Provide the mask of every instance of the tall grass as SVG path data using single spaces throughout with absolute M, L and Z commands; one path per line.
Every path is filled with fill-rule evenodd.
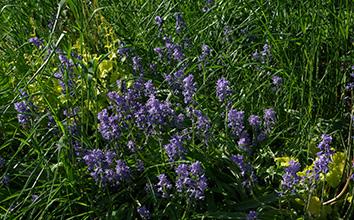
M 43 0 L 37 1 L 4 0 L 0 4 L 0 73 L 0 157 L 7 161 L 0 169 L 0 217 L 6 219 L 140 219 L 137 208 L 145 205 L 150 211 L 153 219 L 189 219 L 193 218 L 226 219 L 245 219 L 250 210 L 256 210 L 259 219 L 310 218 L 339 218 L 350 219 L 353 215 L 353 185 L 344 186 L 352 171 L 352 91 L 344 89 L 351 81 L 350 74 L 353 63 L 353 5 L 351 1 L 288 1 L 238 0 L 231 1 L 215 0 L 212 4 L 202 0 L 170 1 L 163 0 L 89 1 L 68 0 L 56 1 Z M 152 80 L 160 99 L 182 104 L 174 108 L 183 113 L 183 99 L 170 91 L 164 76 L 175 72 L 183 66 L 185 75 L 193 74 L 197 89 L 192 107 L 202 111 L 212 122 L 208 142 L 196 131 L 196 124 L 191 120 L 184 123 L 191 128 L 187 157 L 170 162 L 163 147 L 178 128 L 164 130 L 158 135 L 150 135 L 132 127 L 117 141 L 105 141 L 99 130 L 97 114 L 109 105 L 108 91 L 119 91 L 116 80 L 125 80 L 130 85 L 140 77 L 133 71 L 131 57 L 118 56 L 117 50 L 122 47 L 123 42 L 132 55 L 141 57 L 145 81 Z M 282 175 L 290 157 L 300 162 L 302 171 L 315 161 L 318 143 L 322 134 L 331 134 L 334 140 L 331 147 L 345 155 L 332 164 L 330 170 L 338 173 L 334 181 L 339 183 L 334 188 L 325 180 L 319 181 L 316 190 L 302 191 L 298 188 L 295 194 L 280 196 Z M 107 187 L 94 181 L 83 159 L 83 154 L 91 149 L 114 150 L 134 169 L 138 160 L 143 160 L 146 168 L 143 172 L 134 171 L 132 181 L 122 184 L 119 188 Z M 274 108 L 278 121 L 265 142 L 252 147 L 252 154 L 244 153 L 230 133 L 227 121 L 227 112 L 231 107 L 245 112 L 246 119 L 252 114 L 263 116 L 265 109 Z M 164 199 L 156 192 L 157 174 L 166 173 L 172 182 L 177 178 L 174 169 L 179 164 L 202 162 L 208 182 L 204 200 L 192 200 L 174 190 L 172 198 Z M 182 62 L 160 62 L 153 48 L 164 46 L 163 36 L 171 37 L 173 41 L 182 45 L 185 58 Z M 254 170 L 257 180 L 249 190 L 242 185 L 243 178 L 238 166 L 229 159 L 233 154 L 243 154 Z M 233 92 L 228 103 L 221 103 L 216 96 L 216 81 L 222 77 L 227 79 Z M 22 100 L 27 100 L 34 105 L 26 114 L 30 119 L 26 125 L 19 124 L 14 104 Z M 61 80 L 67 89 L 63 89 L 54 74 L 60 70 L 61 62 L 58 56 L 61 52 L 76 63 L 70 72 L 65 70 Z M 182 13 L 186 26 L 179 35 L 175 33 L 175 13 Z M 270 54 L 262 62 L 251 55 L 256 51 L 261 52 L 265 44 L 269 45 Z M 202 66 L 199 61 L 203 43 L 213 51 Z M 125 145 L 132 138 L 136 140 L 138 153 L 129 153 Z M 27 40 L 36 36 L 43 40 L 42 47 L 37 47 Z M 155 16 L 161 16 L 164 20 L 162 32 L 155 23 Z M 282 77 L 282 84 L 278 87 L 272 83 L 272 76 Z M 324 203 L 335 197 L 344 189 L 345 193 L 332 204 Z M 21 98 L 20 88 L 28 93 L 28 98 Z M 150 63 L 156 63 L 156 70 L 150 70 Z M 82 60 L 74 57 L 71 52 L 82 56 Z M 285 159 L 285 165 L 278 162 Z

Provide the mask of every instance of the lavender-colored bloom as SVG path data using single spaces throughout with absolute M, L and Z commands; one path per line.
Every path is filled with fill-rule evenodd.
M 263 115 L 264 123 L 265 127 L 268 132 L 272 129 L 275 124 L 276 120 L 276 115 L 275 111 L 271 108 L 267 109 L 265 109 L 264 112 L 264 117 Z
M 5 175 L 1 178 L 0 183 L 0 184 L 7 185 L 9 184 L 10 180 L 10 179 L 9 175 Z
M 155 22 L 158 26 L 160 30 L 163 24 L 163 20 L 160 16 L 156 16 L 155 18 Z
M 98 113 L 98 118 L 100 122 L 99 130 L 101 134 L 104 139 L 109 140 L 117 139 L 120 137 L 121 131 L 119 124 L 120 119 L 117 115 L 113 115 L 109 116 L 108 111 L 107 109 L 103 109 L 102 111 Z
M 261 142 L 264 141 L 267 137 L 266 133 L 262 131 L 257 135 L 256 140 L 257 142 Z
M 183 146 L 183 138 L 180 136 L 174 135 L 170 140 L 168 145 L 167 143 L 164 147 L 166 152 L 168 156 L 170 161 L 173 161 L 184 156 L 184 154 L 186 151 L 184 147 Z
M 273 76 L 272 79 L 272 84 L 276 87 L 282 86 L 281 85 L 283 81 L 283 79 L 281 77 L 277 76 Z
M 207 180 L 204 174 L 204 171 L 201 166 L 200 162 L 197 161 L 189 166 L 185 164 L 181 164 L 177 167 L 176 172 L 178 176 L 177 180 L 176 181 L 176 187 L 178 192 L 181 192 L 186 191 L 189 196 L 189 197 L 200 200 L 205 198 L 204 197 L 204 193 L 207 188 Z
M 301 167 L 300 163 L 297 162 L 293 160 L 289 161 L 289 166 L 285 168 L 285 174 L 283 174 L 281 184 L 282 189 L 285 190 L 293 190 L 294 186 L 299 183 L 300 179 L 300 178 L 297 174 L 299 171 Z
M 142 60 L 140 57 L 136 56 L 132 58 L 133 65 L 133 69 L 136 74 L 138 72 L 143 73 Z
M 249 135 L 246 131 L 243 131 L 240 135 L 239 139 L 237 143 L 238 143 L 238 146 L 242 149 L 247 150 L 249 149 L 245 148 L 251 144 L 251 139 Z
M 196 91 L 196 85 L 193 81 L 193 76 L 194 75 L 190 74 L 183 80 L 183 92 L 182 92 L 184 96 L 184 103 L 186 104 L 190 104 L 192 100 L 192 98 Z
M 218 98 L 220 102 L 222 102 L 232 93 L 230 88 L 229 85 L 229 81 L 228 81 L 223 77 L 219 79 L 216 84 L 216 95 Z
M 178 35 L 185 26 L 185 23 L 182 17 L 181 13 L 177 13 L 175 16 L 176 22 L 176 32 Z
M 351 82 L 346 84 L 345 89 L 349 91 L 352 90 L 353 90 L 354 86 L 354 82 Z
M 259 116 L 255 115 L 251 115 L 248 120 L 249 124 L 251 125 L 254 130 L 258 130 L 261 124 L 261 120 Z
M 248 173 L 252 172 L 252 168 L 250 164 L 246 163 L 245 164 L 244 157 L 241 155 L 233 155 L 232 154 L 231 159 L 239 168 L 241 172 L 241 175 L 244 177 L 246 177 Z
M 184 55 L 181 47 L 177 45 L 175 45 L 173 49 L 173 56 L 175 60 L 180 62 L 184 59 Z
M 152 80 L 148 80 L 144 85 L 145 89 L 145 95 L 148 96 L 155 96 L 156 92 L 156 88 L 154 86 L 152 82 Z
M 265 43 L 263 47 L 263 51 L 262 49 L 261 53 L 263 57 L 267 56 L 270 52 L 270 45 L 266 43 Z
M 242 111 L 238 111 L 234 109 L 231 109 L 228 114 L 228 126 L 231 130 L 232 134 L 236 136 L 237 137 L 239 137 L 244 129 L 244 112 Z
M 29 106 L 28 108 L 26 101 L 22 101 L 14 103 L 15 110 L 20 113 L 24 113 L 28 111 L 29 110 Z
M 313 169 L 316 181 L 317 180 L 319 179 L 319 174 L 321 173 L 325 174 L 329 172 L 329 164 L 332 160 L 332 156 L 334 153 L 335 152 L 330 149 L 330 143 L 332 142 L 332 138 L 330 135 L 324 134 L 322 136 L 322 141 L 319 143 L 318 148 L 321 150 L 317 153 L 317 157 L 318 157 L 314 163 L 314 167 Z
M 172 184 L 171 183 L 167 177 L 166 174 L 160 174 L 158 177 L 159 181 L 156 186 L 157 188 L 157 192 L 162 193 L 162 197 L 165 198 L 167 198 L 169 196 L 167 191 L 172 188 Z
M 17 114 L 18 122 L 23 125 L 27 123 L 29 121 L 30 117 L 29 112 L 30 114 L 30 109 L 28 105 L 27 101 L 22 101 L 14 103 L 15 110 L 19 113 Z
M 117 51 L 118 55 L 123 56 L 129 56 L 129 48 L 121 47 L 123 48 L 119 48 Z
M 132 153 L 136 152 L 136 148 L 135 143 L 131 140 L 129 140 L 127 144 L 128 149 L 132 152 L 134 152 Z
M 99 166 L 101 169 L 105 169 L 109 167 L 111 163 L 107 163 L 112 161 L 106 161 L 106 159 L 105 152 L 99 149 L 95 149 L 93 150 L 87 151 L 87 152 L 83 158 L 87 166 L 89 171 L 95 171 Z M 110 154 L 111 156 L 111 153 Z
M 203 174 L 204 171 L 201 165 L 201 162 L 197 161 L 196 162 L 190 165 L 190 170 L 191 174 L 196 176 L 199 175 Z
M 117 160 L 116 162 L 116 166 L 115 170 L 117 175 L 118 175 L 118 180 L 122 181 L 128 179 L 130 176 L 130 169 L 123 160 Z
M 201 111 L 199 110 L 193 110 L 193 112 L 197 119 L 196 125 L 197 129 L 198 130 L 203 133 L 206 134 L 208 133 L 211 126 L 211 124 L 209 118 L 207 116 L 203 115 Z
M 32 196 L 32 200 L 31 198 L 32 202 L 36 202 L 39 198 L 39 196 L 34 194 Z
M 177 127 L 181 127 L 182 126 L 184 121 L 185 121 L 185 115 L 182 113 L 178 114 L 178 115 L 175 120 L 176 124 Z
M 42 45 L 43 41 L 37 37 L 32 37 L 34 38 L 30 38 L 29 41 L 29 42 L 33 44 L 37 47 L 40 47 Z
M 247 188 L 249 188 L 252 186 L 252 182 L 256 181 L 257 179 L 257 178 L 254 172 L 250 163 L 246 163 L 244 160 L 244 157 L 241 155 L 233 155 L 232 154 L 231 159 L 239 168 L 241 172 L 241 177 L 242 175 L 243 179 L 242 185 Z
M 150 219 L 151 217 L 150 211 L 144 206 L 141 206 L 137 208 L 137 211 L 142 219 Z
M 252 210 L 247 214 L 246 219 L 247 220 L 256 220 L 257 218 L 257 212 Z
M 159 47 L 155 48 L 154 47 L 154 52 L 156 52 L 161 60 L 163 57 L 163 52 L 161 48 Z
M 255 60 L 259 60 L 260 58 L 260 56 L 258 51 L 256 48 L 256 50 L 252 55 L 253 59 Z
M 1 168 L 5 165 L 6 161 L 5 159 L 0 156 L 0 168 Z
M 328 152 L 332 151 L 330 149 L 330 144 L 332 141 L 332 137 L 330 135 L 324 134 L 322 136 L 322 140 L 319 144 L 318 147 L 320 150 L 320 151 L 324 152 Z
M 210 47 L 208 45 L 204 44 L 202 46 L 202 53 L 199 57 L 199 61 L 204 61 L 206 58 L 207 57 L 210 55 L 211 51 Z
M 146 108 L 147 113 L 148 117 L 148 126 L 162 125 L 167 123 L 168 122 L 167 118 L 174 115 L 174 113 L 173 108 L 172 110 L 169 102 L 162 102 L 158 100 L 155 96 L 151 95 L 145 106 Z

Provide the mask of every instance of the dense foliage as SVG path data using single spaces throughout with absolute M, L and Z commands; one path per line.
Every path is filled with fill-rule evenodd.
M 0 4 L 0 114 L 0 216 L 4 219 L 265 219 L 353 219 L 353 123 L 354 119 L 352 101 L 354 85 L 354 4 L 350 1 L 192 0 L 164 0 L 90 1 L 68 0 L 57 1 L 43 0 L 3 0 Z

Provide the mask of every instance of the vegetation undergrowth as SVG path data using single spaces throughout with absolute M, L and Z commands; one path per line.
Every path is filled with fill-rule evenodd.
M 3 0 L 0 4 L 0 207 L 0 216 L 4 219 L 309 219 L 353 219 L 353 108 L 352 103 L 354 83 L 353 12 L 354 6 L 350 0 L 342 1 L 198 0 L 145 0 L 110 1 L 48 0 Z

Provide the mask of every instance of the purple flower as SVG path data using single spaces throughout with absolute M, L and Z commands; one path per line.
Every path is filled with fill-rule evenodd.
M 140 57 L 136 56 L 132 58 L 133 65 L 133 69 L 136 74 L 138 72 L 143 73 L 142 60 Z
M 141 206 L 137 208 L 137 212 L 138 212 L 142 219 L 150 219 L 151 217 L 150 211 L 144 206 Z
M 39 196 L 34 194 L 32 196 L 32 200 L 31 198 L 32 202 L 36 202 L 39 198 Z
M 176 187 L 178 192 L 186 192 L 189 196 L 191 198 L 197 199 L 199 200 L 204 199 L 204 193 L 207 188 L 207 180 L 205 176 L 203 168 L 201 167 L 201 163 L 197 161 L 189 166 L 185 164 L 180 164 L 176 169 L 176 173 L 178 177 L 176 181 Z
M 156 88 L 154 86 L 152 82 L 152 80 L 148 80 L 144 85 L 145 89 L 145 95 L 149 97 L 150 96 L 155 96 L 156 92 Z
M 34 38 L 30 38 L 28 41 L 33 44 L 37 47 L 40 47 L 43 43 L 43 41 L 37 37 L 32 37 Z
M 259 116 L 255 115 L 251 115 L 248 120 L 249 124 L 251 125 L 254 130 L 258 130 L 261 124 L 261 120 Z
M 1 168 L 5 165 L 6 161 L 5 159 L 0 156 L 0 168 Z
M 193 113 L 196 117 L 197 118 L 196 125 L 197 130 L 205 134 L 208 134 L 209 130 L 211 127 L 211 123 L 208 117 L 203 114 L 202 113 L 200 110 L 195 110 L 194 108 Z
M 285 174 L 283 174 L 281 184 L 282 189 L 285 190 L 291 190 L 293 191 L 294 186 L 299 183 L 300 179 L 300 178 L 297 174 L 299 171 L 301 167 L 300 163 L 297 162 L 293 160 L 292 160 L 290 161 L 289 162 L 289 166 L 285 168 Z
M 216 94 L 220 102 L 222 102 L 232 93 L 230 88 L 229 85 L 229 81 L 228 81 L 223 77 L 219 79 L 216 84 Z
M 101 134 L 104 139 L 109 140 L 117 139 L 120 137 L 121 131 L 119 125 L 120 117 L 119 119 L 118 115 L 109 115 L 107 109 L 103 109 L 102 111 L 98 113 L 98 118 L 100 123 L 99 128 L 99 130 Z
M 263 115 L 264 123 L 265 127 L 268 132 L 272 129 L 275 124 L 276 120 L 276 115 L 275 111 L 271 108 L 267 109 L 265 109 L 264 112 L 264 117 Z
M 240 135 L 238 142 L 237 142 L 239 147 L 242 149 L 246 150 L 247 151 L 249 150 L 246 148 L 245 147 L 249 146 L 251 143 L 251 139 L 249 135 L 246 131 L 243 131 Z
M 25 125 L 30 119 L 30 109 L 27 101 L 24 100 L 19 102 L 14 103 L 14 107 L 15 109 L 18 113 L 17 115 L 18 121 L 20 124 Z
M 247 220 L 256 220 L 257 218 L 257 212 L 252 210 L 247 214 L 246 219 Z
M 167 177 L 166 174 L 160 174 L 158 177 L 159 181 L 156 185 L 157 188 L 157 192 L 162 193 L 162 197 L 165 198 L 166 198 L 170 195 L 168 195 L 168 190 L 172 188 L 172 184 L 171 183 Z
M 244 177 L 246 177 L 248 173 L 251 173 L 252 172 L 252 168 L 250 164 L 246 163 L 245 164 L 244 157 L 241 155 L 233 155 L 232 154 L 231 159 L 239 168 L 241 172 L 241 175 Z
M 334 153 L 335 152 L 330 149 L 330 143 L 332 142 L 332 138 L 330 135 L 324 134 L 322 136 L 322 140 L 319 144 L 318 147 L 320 150 L 317 154 L 317 158 L 315 162 L 314 161 L 314 165 L 313 172 L 314 170 L 315 179 L 318 180 L 319 178 L 320 173 L 321 173 L 325 174 L 329 172 L 329 164 L 332 160 L 332 156 Z
M 0 184 L 7 185 L 9 184 L 10 180 L 10 179 L 9 175 L 5 175 L 1 178 L 0 183 Z
M 242 111 L 238 111 L 234 109 L 231 109 L 228 114 L 228 126 L 231 130 L 232 134 L 236 136 L 236 137 L 240 137 L 241 134 L 244 129 L 244 112 Z
M 183 146 L 183 140 L 182 136 L 180 136 L 174 135 L 170 140 L 168 145 L 167 143 L 164 147 L 166 152 L 168 156 L 170 161 L 173 161 L 184 156 L 184 154 L 186 151 Z
M 208 45 L 204 44 L 202 46 L 202 53 L 199 57 L 199 61 L 203 61 L 210 55 L 211 51 L 210 47 Z
M 158 54 L 159 58 L 162 59 L 163 57 L 163 52 L 161 48 L 159 47 L 155 48 L 154 47 L 154 52 Z
M 281 85 L 283 81 L 283 79 L 281 77 L 277 76 L 273 76 L 272 79 L 272 84 L 276 87 L 282 86 Z
M 252 184 L 253 181 L 256 181 L 257 178 L 254 172 L 250 163 L 246 163 L 244 160 L 244 157 L 241 155 L 232 155 L 230 159 L 237 165 L 240 170 L 241 174 L 242 178 L 243 176 L 243 181 L 242 183 L 244 187 L 250 188 Z
M 173 117 L 175 111 L 171 108 L 171 104 L 167 102 L 162 102 L 158 100 L 155 96 L 151 95 L 147 102 L 145 106 L 147 115 L 147 126 L 149 127 L 153 127 L 157 125 L 163 125 L 167 123 L 169 117 Z
M 156 16 L 155 18 L 155 22 L 158 26 L 160 30 L 163 24 L 163 20 L 160 16 Z
M 194 75 L 190 74 L 183 80 L 183 90 L 182 94 L 184 95 L 184 103 L 186 104 L 190 104 L 192 100 L 192 98 L 196 91 L 196 85 L 193 81 L 193 76 Z
M 184 57 L 184 55 L 181 47 L 177 45 L 175 45 L 173 49 L 173 56 L 175 60 L 180 62 L 183 61 Z
M 132 153 L 136 152 L 136 148 L 135 143 L 131 140 L 129 140 L 127 144 L 128 149 L 132 152 L 134 152 Z
M 175 16 L 176 22 L 176 32 L 178 35 L 185 26 L 185 23 L 182 17 L 181 13 L 177 13 Z
M 130 169 L 123 160 L 117 160 L 116 162 L 116 166 L 115 170 L 117 175 L 118 175 L 118 180 L 121 181 L 128 179 L 130 176 Z

